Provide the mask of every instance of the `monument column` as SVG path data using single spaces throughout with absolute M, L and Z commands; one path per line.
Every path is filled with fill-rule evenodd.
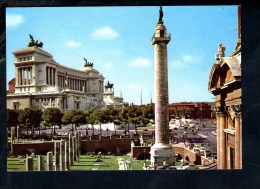
M 240 114 L 238 113 L 236 113 L 235 118 L 235 167 L 236 169 L 240 169 L 241 168 L 240 165 L 240 149 L 241 151 L 240 144 Z
M 216 113 L 216 120 L 217 134 L 217 168 L 220 169 L 220 125 L 219 123 L 220 117 L 217 111 Z
M 220 131 L 219 130 L 220 138 L 219 136 L 220 140 L 220 148 L 219 152 L 220 154 L 220 158 L 219 162 L 220 164 L 219 168 L 222 169 L 226 169 L 226 142 L 224 129 L 226 128 L 226 116 L 224 112 L 219 112 L 219 123 L 220 121 L 219 125 Z
M 166 164 L 171 165 L 174 163 L 174 155 L 173 150 L 169 142 L 169 126 L 168 93 L 168 79 L 167 56 L 167 45 L 171 39 L 170 34 L 165 33 L 167 30 L 163 23 L 164 23 L 162 19 L 163 15 L 162 7 L 160 7 L 159 16 L 159 20 L 157 24 L 155 29 L 155 33 L 152 39 L 152 45 L 154 45 L 154 55 L 155 63 L 154 68 L 155 81 L 154 79 L 155 85 L 155 143 L 152 147 L 150 152 L 151 156 L 151 164 L 154 165 L 156 164 L 160 166 L 163 165 L 163 162 L 166 162 Z

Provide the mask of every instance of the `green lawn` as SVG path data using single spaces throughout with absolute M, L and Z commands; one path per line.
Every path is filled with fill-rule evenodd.
M 138 126 L 137 128 L 138 130 L 151 129 L 155 129 L 155 126 Z
M 99 158 L 95 155 L 92 156 L 88 155 L 81 155 L 79 159 L 79 162 L 75 161 L 73 166 L 70 167 L 71 170 L 118 170 L 118 158 L 122 158 L 122 159 L 131 161 L 131 159 L 128 155 L 120 156 L 115 156 L 111 155 L 101 156 L 99 159 L 102 161 L 98 162 L 95 161 Z M 8 158 L 7 161 L 7 165 L 8 171 L 25 171 L 26 167 L 25 166 L 25 158 Z M 144 160 L 135 160 L 137 161 L 132 161 L 132 170 L 142 170 L 143 164 L 144 166 Z M 38 171 L 37 170 L 37 165 L 38 159 L 39 158 L 35 157 L 33 158 L 34 162 L 34 170 Z M 147 162 L 148 165 L 151 162 Z

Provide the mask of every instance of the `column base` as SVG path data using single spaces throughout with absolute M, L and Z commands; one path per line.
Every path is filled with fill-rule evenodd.
M 164 166 L 166 164 L 168 166 L 174 165 L 176 161 L 176 159 L 173 150 L 172 146 L 169 144 L 154 144 L 151 148 L 150 152 L 151 156 L 151 166 L 154 166 L 156 164 L 158 166 Z M 165 164 L 164 162 L 165 160 Z

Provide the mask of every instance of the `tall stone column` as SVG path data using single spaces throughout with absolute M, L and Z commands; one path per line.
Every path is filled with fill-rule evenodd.
M 241 166 L 243 165 L 242 162 L 242 156 L 243 158 L 242 153 L 243 153 L 242 150 L 242 113 L 240 113 L 240 169 L 244 168 Z
M 48 72 L 49 78 L 49 85 L 52 85 L 52 69 L 53 68 L 49 67 L 49 74 Z
M 236 113 L 235 118 L 235 168 L 237 169 L 241 169 L 240 162 L 241 162 L 240 159 L 240 155 L 241 153 L 240 154 L 241 149 L 240 142 L 241 138 L 239 137 L 241 137 L 240 132 L 241 127 L 240 126 L 240 114 L 238 113 Z
M 220 112 L 219 114 L 219 118 L 220 126 L 219 124 L 220 132 L 219 130 L 220 138 L 219 136 L 220 140 L 220 163 L 219 161 L 220 165 L 220 169 L 224 169 L 228 168 L 226 166 L 226 139 L 224 130 L 226 127 L 226 116 L 224 112 Z
M 44 71 L 46 71 L 45 78 L 46 76 L 45 80 L 46 78 L 46 83 L 48 86 L 49 82 L 49 68 L 50 67 L 46 66 L 46 70 Z
M 155 29 L 155 33 L 152 39 L 152 45 L 154 45 L 154 56 L 155 62 L 154 69 L 155 81 L 154 79 L 155 85 L 155 143 L 152 147 L 150 152 L 151 156 L 151 164 L 163 165 L 164 160 L 168 165 L 174 164 L 174 159 L 174 155 L 173 150 L 169 142 L 169 115 L 168 104 L 169 106 L 168 99 L 168 77 L 167 54 L 167 45 L 171 39 L 169 34 L 167 34 L 167 30 L 163 23 L 162 18 L 163 12 L 162 14 L 162 9 L 160 6 L 160 11 L 159 20 L 157 24 Z
M 216 113 L 216 120 L 217 134 L 217 168 L 220 169 L 220 115 L 219 117 L 218 113 Z

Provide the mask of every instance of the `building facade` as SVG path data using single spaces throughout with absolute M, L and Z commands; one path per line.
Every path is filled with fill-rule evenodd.
M 174 116 L 177 117 L 182 116 L 187 118 L 198 119 L 211 119 L 212 117 L 212 105 L 211 103 L 201 102 L 180 102 L 176 103 L 173 103 L 169 104 L 169 109 L 174 111 L 176 112 L 181 111 L 179 112 L 184 114 L 182 115 L 178 115 L 174 113 Z M 193 111 L 190 111 L 191 110 Z
M 9 82 L 9 90 L 7 93 L 7 108 L 12 109 L 23 109 L 27 107 L 36 106 L 43 110 L 47 108 L 55 107 L 65 111 L 71 109 L 78 109 L 85 110 L 89 108 L 100 108 L 104 107 L 103 97 L 104 89 L 104 78 L 93 66 L 86 63 L 82 69 L 75 69 L 64 66 L 58 63 L 53 59 L 52 55 L 38 47 L 32 46 L 15 51 L 14 54 L 15 58 L 15 79 Z
M 241 86 L 241 21 L 241 11 L 239 5 L 238 10 L 238 39 L 236 47 L 233 53 L 229 56 L 225 56 L 225 47 L 221 44 L 219 44 L 218 52 L 216 55 L 216 63 L 212 67 L 211 72 L 209 77 L 208 90 L 216 96 L 215 109 L 216 113 L 217 133 L 217 159 L 218 169 L 242 169 L 242 112 L 241 108 L 242 104 L 241 97 L 242 97 Z

